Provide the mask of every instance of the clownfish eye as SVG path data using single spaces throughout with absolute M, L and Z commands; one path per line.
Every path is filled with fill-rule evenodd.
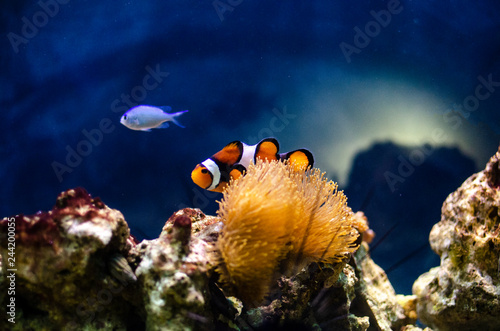
M 209 171 L 205 168 L 201 169 L 201 171 L 203 174 L 207 174 L 208 172 Z

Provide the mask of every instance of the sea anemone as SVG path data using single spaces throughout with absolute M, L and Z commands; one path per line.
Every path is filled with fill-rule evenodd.
M 346 197 L 342 191 L 337 191 L 337 184 L 326 179 L 319 169 L 296 170 L 293 164 L 276 161 L 269 162 L 258 160 L 256 164 L 251 164 L 243 177 L 232 181 L 224 192 L 218 213 L 224 224 L 221 236 L 216 244 L 217 269 L 226 288 L 248 304 L 253 305 L 260 303 L 268 292 L 279 265 L 286 265 L 288 270 L 296 271 L 306 263 L 313 262 L 333 263 L 342 261 L 344 257 L 356 250 L 357 246 L 355 242 L 359 235 L 351 209 L 346 204 Z

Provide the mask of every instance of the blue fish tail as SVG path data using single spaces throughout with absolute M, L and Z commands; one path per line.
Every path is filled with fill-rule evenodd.
M 182 128 L 184 128 L 186 127 L 182 125 L 176 120 L 176 116 L 177 117 L 189 111 L 187 110 L 183 110 L 185 111 L 181 111 L 176 113 L 170 114 L 172 117 L 171 119 L 173 123 L 174 123 L 178 126 Z

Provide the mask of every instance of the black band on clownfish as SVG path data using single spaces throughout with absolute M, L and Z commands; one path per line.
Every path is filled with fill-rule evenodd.
M 274 138 L 265 138 L 255 145 L 248 145 L 240 141 L 234 141 L 225 146 L 222 150 L 218 152 L 211 157 L 197 165 L 190 175 L 194 183 L 203 188 L 211 191 L 222 192 L 229 182 L 231 178 L 238 178 L 243 175 L 250 163 L 254 162 L 258 159 L 270 161 L 275 160 L 289 160 L 297 170 L 302 169 L 304 170 L 314 165 L 314 159 L 312 153 L 306 149 L 300 149 L 286 153 L 279 154 L 279 142 Z

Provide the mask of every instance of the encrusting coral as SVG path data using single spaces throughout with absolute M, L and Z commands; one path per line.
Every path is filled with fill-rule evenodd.
M 176 212 L 168 221 L 159 238 L 152 240 L 145 240 L 138 244 L 132 236 L 122 213 L 105 205 L 99 198 L 94 198 L 81 187 L 60 193 L 53 209 L 47 212 L 39 212 L 34 215 L 20 215 L 0 220 L 0 304 L 5 308 L 10 298 L 15 298 L 15 324 L 2 317 L 0 321 L 0 330 L 168 330 L 213 329 L 212 313 L 207 307 L 210 299 L 207 268 L 208 261 L 204 250 L 209 244 L 191 235 L 205 229 L 204 234 L 218 218 L 206 216 L 198 210 L 187 209 Z M 7 243 L 8 223 L 15 222 L 15 260 L 10 267 L 16 271 L 6 271 L 8 254 Z M 8 295 L 8 283 L 6 275 L 14 274 L 15 294 Z
M 347 205 L 345 196 L 333 181 L 328 181 L 318 169 L 309 169 L 305 171 L 296 171 L 291 164 L 276 161 L 268 162 L 258 160 L 256 164 L 250 165 L 245 176 L 230 183 L 228 189 L 224 191 L 218 214 L 224 223 L 222 233 L 216 245 L 217 269 L 221 276 L 222 283 L 239 298 L 249 305 L 255 305 L 261 302 L 267 293 L 279 266 L 285 266 L 285 272 L 297 271 L 309 262 L 323 262 L 332 263 L 341 261 L 358 247 L 356 241 L 359 235 L 351 209 Z
M 435 330 L 500 330 L 500 260 L 500 148 L 487 164 L 486 169 L 470 177 L 454 192 L 448 196 L 442 207 L 441 221 L 434 225 L 430 234 L 430 243 L 432 248 L 441 258 L 441 265 L 418 277 L 413 286 L 413 291 L 417 297 L 417 310 L 419 318 Z
M 137 310 L 126 300 L 138 280 L 124 258 L 135 242 L 121 212 L 108 207 L 98 198 L 92 198 L 83 188 L 76 188 L 61 193 L 58 197 L 54 208 L 47 212 L 39 212 L 33 215 L 19 215 L 12 218 L 15 222 L 15 258 L 12 266 L 15 270 L 15 292 L 17 320 L 15 326 L 18 330 L 51 329 L 75 330 L 84 324 L 89 327 L 98 325 L 101 329 L 114 328 L 124 328 L 126 324 L 137 327 Z M 3 218 L 0 222 L 0 253 L 4 259 L 7 255 L 7 219 Z M 0 302 L 5 303 L 7 291 L 0 277 Z M 0 322 L 0 330 L 4 327 Z
M 137 264 L 135 271 L 141 287 L 146 320 L 146 330 L 172 330 L 211 329 L 212 313 L 207 307 L 209 303 L 206 250 L 208 244 L 192 235 L 193 225 L 193 218 L 205 219 L 205 215 L 187 210 L 180 210 L 170 217 L 159 238 L 151 240 L 144 240 L 130 251 L 130 256 L 134 258 L 134 265 Z

